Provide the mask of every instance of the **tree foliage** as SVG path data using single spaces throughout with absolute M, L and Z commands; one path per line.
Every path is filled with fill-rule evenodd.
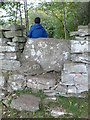
M 88 14 L 88 2 L 54 2 L 43 2 L 39 4 L 39 5 L 35 7 L 32 3 L 30 4 L 27 3 L 26 9 L 25 7 L 25 3 L 23 4 L 19 2 L 1 2 L 0 4 L 1 8 L 5 10 L 6 12 L 6 16 L 0 16 L 3 18 L 8 17 L 7 21 L 8 22 L 1 20 L 0 24 L 4 24 L 5 23 L 10 24 L 14 22 L 15 22 L 22 25 L 22 24 L 26 26 L 27 32 L 26 31 L 26 35 L 28 31 L 28 27 L 30 28 L 34 23 L 34 18 L 38 16 L 41 17 L 41 23 L 46 30 L 47 30 L 48 36 L 48 37 L 61 38 L 69 38 L 70 31 L 74 31 L 77 30 L 78 25 L 87 25 L 89 23 Z

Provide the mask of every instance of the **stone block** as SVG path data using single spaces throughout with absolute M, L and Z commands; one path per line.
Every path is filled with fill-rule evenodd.
M 0 60 L 1 65 L 0 63 L 0 69 L 3 70 L 12 70 L 10 71 L 18 70 L 20 67 L 20 62 L 19 61 L 11 60 Z
M 30 76 L 28 75 L 35 75 L 40 74 L 44 71 L 43 70 L 40 65 L 40 64 L 35 61 L 24 61 L 26 62 L 22 63 L 20 68 L 18 72 L 22 74 Z
M 4 88 L 5 81 L 5 77 L 0 75 L 0 89 Z
M 55 78 L 53 74 L 43 74 L 45 75 L 33 76 L 28 76 L 27 79 L 27 86 L 28 88 L 32 88 L 33 90 L 33 88 L 41 90 L 40 89 L 42 90 L 43 89 L 48 89 L 52 87 L 56 84 L 56 82 Z
M 77 90 L 75 86 L 68 86 L 68 90 L 67 93 L 71 94 L 75 93 L 76 95 L 77 91 Z
M 3 33 L 6 38 L 13 38 L 17 36 L 21 36 L 22 38 L 23 34 L 22 36 L 22 31 L 20 30 L 16 31 L 7 31 Z
M 89 40 L 89 36 L 79 37 L 81 36 L 75 36 L 75 39 L 78 40 Z
M 84 40 L 83 41 L 81 40 L 82 41 L 78 40 L 80 41 L 75 40 L 71 40 L 71 53 L 86 53 L 84 52 L 88 53 L 89 52 L 88 49 L 88 45 L 89 45 L 88 41 Z
M 5 44 L 6 45 L 8 41 L 9 43 L 11 41 L 11 39 L 4 38 L 0 38 L 0 45 L 4 45 Z
M 60 84 L 58 84 L 58 87 L 56 89 L 56 94 L 62 95 L 66 94 L 68 89 L 66 88 L 68 87 Z
M 0 102 L 5 96 L 4 92 L 0 89 Z
M 0 46 L 0 52 L 14 52 L 18 51 L 18 48 L 13 46 Z
M 70 85 L 74 85 L 74 82 L 75 74 L 70 74 L 62 72 L 61 79 L 61 84 L 63 85 L 67 85 L 65 86 Z
M 40 102 L 39 98 L 32 95 L 28 95 L 24 94 L 26 95 L 22 95 L 16 99 L 13 99 L 10 106 L 12 107 L 10 108 L 16 109 L 20 111 L 29 111 L 33 112 L 37 110 L 39 110 L 39 100 Z
M 18 43 L 19 50 L 23 50 L 25 45 L 24 43 Z
M 20 90 L 23 90 L 24 89 L 26 85 L 26 81 L 24 77 L 24 75 L 18 74 L 13 74 L 9 76 L 8 85 L 8 92 Z
M 88 73 L 88 72 L 86 64 L 82 63 L 66 63 L 65 62 L 64 67 L 63 69 L 65 73 Z
M 86 54 L 71 54 L 71 60 L 74 62 L 78 62 L 81 63 L 79 62 L 84 63 L 90 63 L 90 57 L 88 53 Z
M 22 43 L 25 42 L 25 38 L 23 37 L 14 37 L 12 40 L 12 42 L 18 42 Z
M 70 48 L 70 41 L 58 40 L 50 38 L 44 39 L 46 38 L 43 38 L 39 39 L 28 39 L 28 40 L 25 46 L 24 51 L 21 58 L 23 62 L 24 60 L 25 62 L 28 58 L 29 59 L 33 61 L 35 60 L 36 61 L 40 64 L 45 71 L 53 71 L 51 70 L 60 71 L 62 68 L 63 62 L 65 62 L 68 58 L 69 60 L 70 51 L 69 46 Z
M 0 25 L 0 31 L 4 30 L 3 31 L 13 30 L 11 31 L 19 30 L 23 30 L 25 27 L 22 25 L 23 26 L 15 24 L 10 24 L 12 25 L 6 25 L 8 26 L 4 25 L 6 26 L 2 25 L 4 26 Z
M 17 54 L 19 53 L 0 53 L 0 60 L 16 60 L 17 58 Z

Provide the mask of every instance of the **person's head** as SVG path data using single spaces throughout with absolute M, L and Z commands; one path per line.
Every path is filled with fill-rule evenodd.
M 34 21 L 37 25 L 38 24 L 40 23 L 40 18 L 38 17 L 36 17 Z

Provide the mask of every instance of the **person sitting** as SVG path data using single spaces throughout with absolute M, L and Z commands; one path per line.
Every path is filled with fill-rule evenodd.
M 28 33 L 28 36 L 26 37 L 31 38 L 47 38 L 47 33 L 45 29 L 44 29 L 40 23 L 40 18 L 38 17 L 36 17 L 34 21 L 35 22 L 35 26 L 34 24 L 30 29 Z

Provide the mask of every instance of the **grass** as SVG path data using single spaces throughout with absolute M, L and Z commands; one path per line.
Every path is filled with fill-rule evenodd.
M 36 96 L 40 98 L 40 107 L 39 105 L 40 109 L 37 111 L 33 112 L 23 111 L 21 112 L 14 109 L 9 108 L 11 107 L 6 107 L 3 105 L 2 104 L 3 110 L 3 117 L 6 118 L 24 118 L 22 117 L 27 118 L 53 118 L 50 113 L 51 112 L 47 111 L 48 108 L 58 106 L 58 107 L 62 107 L 63 108 L 65 112 L 71 113 L 73 114 L 72 116 L 70 115 L 59 116 L 59 118 L 69 118 L 67 117 L 72 118 L 87 118 L 88 114 L 89 113 L 89 114 L 90 116 L 90 112 L 89 112 L 88 111 L 88 102 L 90 102 L 88 98 L 83 98 L 71 97 L 67 97 L 69 98 L 63 97 L 61 96 L 57 97 L 56 101 L 51 101 L 45 104 L 43 104 L 43 101 L 46 97 L 42 91 L 38 91 L 36 94 L 36 92 L 32 92 L 32 90 L 25 90 L 21 91 L 18 91 L 17 90 L 16 95 L 20 96 L 18 95 L 25 94 L 31 94 Z M 88 93 L 90 96 L 90 91 Z

